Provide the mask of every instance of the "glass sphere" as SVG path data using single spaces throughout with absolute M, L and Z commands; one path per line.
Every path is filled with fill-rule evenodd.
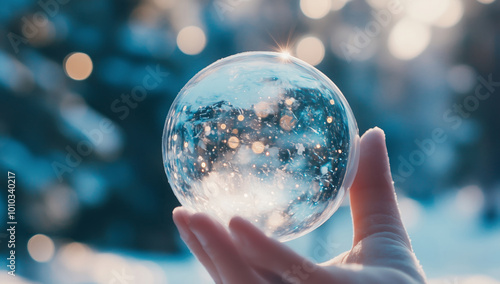
M 233 216 L 240 216 L 252 222 L 267 234 L 281 241 L 291 240 L 312 231 L 323 223 L 337 210 L 353 180 L 357 169 L 359 136 L 356 121 L 346 100 L 335 84 L 317 69 L 302 61 L 286 54 L 271 52 L 247 52 L 234 55 L 215 62 L 198 73 L 184 86 L 171 106 L 165 125 L 163 136 L 163 160 L 170 185 L 182 205 L 194 211 L 208 213 L 226 225 Z

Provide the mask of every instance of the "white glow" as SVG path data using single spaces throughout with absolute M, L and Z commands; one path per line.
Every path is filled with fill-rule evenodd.
M 283 50 L 279 53 L 281 53 L 281 58 L 285 60 L 289 60 L 291 55 L 289 51 L 287 50 Z
M 178 33 L 177 40 L 177 44 L 180 50 L 184 53 L 190 55 L 194 55 L 198 54 L 204 50 L 206 43 L 206 38 L 205 34 L 202 29 L 196 26 L 189 26 L 184 28 Z
M 316 65 L 320 63 L 323 59 L 325 54 L 325 49 L 323 44 L 321 40 L 312 36 L 308 36 L 310 37 L 306 37 L 299 41 L 296 48 L 296 54 L 298 58 L 312 65 Z
M 460 0 L 450 0 L 449 3 L 448 7 L 445 11 L 434 23 L 437 26 L 446 28 L 451 27 L 457 24 L 462 18 L 464 13 L 464 9 L 463 4 Z
M 258 154 L 262 153 L 265 149 L 265 145 L 261 142 L 259 141 L 255 141 L 252 145 L 252 151 L 257 154 Z
M 254 105 L 254 111 L 257 116 L 263 118 L 267 117 L 269 114 L 274 113 L 273 106 L 273 105 L 267 102 L 263 101 L 262 101 Z
M 429 27 L 412 20 L 404 19 L 396 24 L 390 32 L 388 44 L 391 54 L 395 57 L 402 60 L 409 60 L 414 58 L 421 54 L 426 49 L 430 42 L 431 36 L 431 32 Z
M 50 238 L 45 235 L 41 234 L 37 234 L 30 238 L 27 245 L 29 254 L 35 261 L 40 262 L 46 262 L 52 259 L 53 255 L 54 255 L 55 247 L 53 242 Z
M 313 19 L 318 19 L 322 18 L 327 15 L 331 8 L 332 3 L 331 0 L 301 0 L 300 2 L 300 6 L 301 10 L 305 16 L 306 16 Z

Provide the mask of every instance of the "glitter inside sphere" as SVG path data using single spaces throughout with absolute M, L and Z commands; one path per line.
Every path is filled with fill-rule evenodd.
M 312 231 L 323 223 L 337 210 L 353 180 L 357 168 L 359 136 L 356 121 L 348 104 L 339 89 L 322 73 L 307 63 L 286 54 L 270 52 L 246 52 L 222 59 L 205 68 L 189 81 L 180 92 L 172 105 L 166 120 L 163 136 L 163 158 L 167 176 L 175 194 L 182 205 L 194 211 L 208 213 L 227 225 L 232 216 L 240 216 L 252 222 L 267 234 L 281 241 L 291 240 Z

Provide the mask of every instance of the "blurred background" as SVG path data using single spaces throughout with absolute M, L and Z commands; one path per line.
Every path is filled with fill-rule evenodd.
M 213 283 L 181 241 L 171 219 L 171 212 L 178 204 L 165 177 L 161 155 L 161 138 L 164 121 L 171 103 L 184 84 L 201 69 L 220 58 L 244 51 L 285 51 L 316 66 L 339 86 L 354 111 L 361 133 L 377 125 L 386 131 L 392 169 L 403 216 L 418 257 L 432 283 L 500 283 L 500 4 L 494 0 L 209 0 L 144 0 L 140 1 L 96 0 L 3 0 L 0 9 L 0 181 L 2 191 L 0 198 L 0 283 Z M 294 249 L 320 263 L 350 248 L 352 237 L 350 210 L 347 201 L 325 225 L 308 235 L 288 243 Z M 16 277 L 8 276 L 8 213 L 7 170 L 16 173 Z

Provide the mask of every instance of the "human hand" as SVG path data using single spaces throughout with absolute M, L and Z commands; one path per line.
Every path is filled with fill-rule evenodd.
M 384 133 L 381 129 L 375 128 L 367 131 L 360 140 L 360 161 L 357 174 L 350 191 L 350 198 L 354 231 L 353 246 L 350 250 L 322 264 L 315 264 L 294 252 L 282 243 L 268 237 L 249 222 L 239 217 L 233 218 L 229 225 L 230 233 L 220 224 L 205 214 L 201 213 L 192 214 L 180 207 L 174 210 L 173 218 L 183 240 L 207 270 L 216 283 L 232 284 L 279 283 L 426 283 L 425 276 L 413 252 L 409 238 L 402 223 L 390 172 Z

